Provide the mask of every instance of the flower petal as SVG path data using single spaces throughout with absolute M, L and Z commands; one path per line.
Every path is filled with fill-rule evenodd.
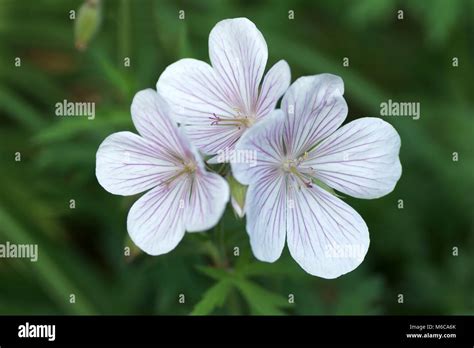
M 131 107 L 132 118 L 135 126 L 139 133 L 145 138 L 157 144 L 160 149 L 162 154 L 174 154 L 178 157 L 182 157 L 189 152 L 188 148 L 187 141 L 184 141 L 171 115 L 171 111 L 167 102 L 155 91 L 151 89 L 147 89 L 138 92 L 134 97 Z
M 197 173 L 179 177 L 167 184 L 162 184 L 147 193 L 134 204 L 129 213 L 127 222 L 129 234 L 136 245 L 149 254 L 156 255 L 166 253 L 175 248 L 184 235 L 185 231 L 192 232 L 203 231 L 215 226 L 225 210 L 226 204 L 229 199 L 229 189 L 227 183 L 223 178 L 216 174 L 202 171 L 199 168 Z
M 127 222 L 127 228 L 132 241 L 142 250 L 151 255 L 157 255 L 164 254 L 174 249 L 183 237 L 185 232 L 185 215 L 186 199 L 189 194 L 189 186 L 188 177 L 183 179 L 174 181 L 171 185 L 161 185 L 148 192 L 135 202 L 129 212 Z
M 309 158 L 303 165 L 313 167 L 317 178 L 339 191 L 358 198 L 372 199 L 381 197 L 391 192 L 394 188 L 401 175 L 401 166 L 399 158 L 399 151 L 401 143 L 399 135 L 390 124 L 378 118 L 360 118 L 342 127 L 322 142 L 310 153 Z
M 278 100 L 286 91 L 290 84 L 291 76 L 290 69 L 286 61 L 280 60 L 268 71 L 264 78 L 258 100 L 257 113 L 258 118 L 264 117 L 274 110 Z
M 285 178 L 280 171 L 274 169 L 270 171 L 255 184 L 250 186 L 247 192 L 246 201 L 246 210 L 247 216 L 246 229 L 250 237 L 250 241 L 253 253 L 258 260 L 269 262 L 273 262 L 279 258 L 282 252 L 285 243 L 286 227 L 286 213 L 287 207 Z
M 223 214 L 227 203 L 229 199 L 229 187 L 224 178 L 217 174 L 203 171 L 199 171 L 194 177 L 189 198 L 189 207 L 186 211 L 187 220 L 185 229 L 189 232 L 194 232 L 207 230 L 216 225 Z
M 231 150 L 244 132 L 243 128 L 239 129 L 235 126 L 229 126 L 213 125 L 207 124 L 209 125 L 190 125 L 183 127 L 186 134 L 192 143 L 204 153 L 208 155 L 218 154 L 222 151 Z
M 289 189 L 288 198 L 289 202 L 288 209 L 288 229 L 287 242 L 291 255 L 306 272 L 319 277 L 331 279 L 352 271 L 362 262 L 367 252 L 370 240 L 367 226 L 359 214 L 343 201 L 317 186 L 298 188 L 294 186 Z
M 224 85 L 220 84 L 217 76 L 212 67 L 207 63 L 194 59 L 182 59 L 168 66 L 161 75 L 157 83 L 157 90 L 168 102 L 176 115 L 178 122 L 184 124 L 210 124 L 209 118 L 214 114 L 231 117 L 235 113 L 233 96 L 226 90 Z
M 235 178 L 244 185 L 248 185 L 252 182 L 259 182 L 260 178 L 266 176 L 276 168 L 281 166 L 285 150 L 282 136 L 285 124 L 285 114 L 280 110 L 274 110 L 271 114 L 250 128 L 241 138 L 236 145 L 233 153 L 234 157 L 231 161 L 232 171 Z
M 329 74 L 321 74 L 319 75 L 300 77 L 289 88 L 282 100 L 282 109 L 288 116 L 288 124 L 285 131 L 285 140 L 289 153 L 297 157 L 301 156 L 305 151 L 309 151 L 313 146 L 334 132 L 342 123 L 346 117 L 348 110 L 347 105 L 343 97 L 344 89 L 342 78 Z
M 127 196 L 139 193 L 149 189 L 155 186 L 170 175 L 176 168 L 176 164 L 159 154 L 163 152 L 158 145 L 131 132 L 119 132 L 111 135 L 104 140 L 97 151 L 96 158 L 96 176 L 100 184 L 108 191 L 114 194 Z
M 236 127 L 225 127 L 211 124 L 214 115 L 224 118 L 234 117 L 238 105 L 233 92 L 228 89 L 217 76 L 211 66 L 201 61 L 193 59 L 182 59 L 167 67 L 160 77 L 157 83 L 157 90 L 169 103 L 178 122 L 185 126 L 186 132 L 193 143 L 202 151 L 207 154 L 216 154 L 217 150 L 233 146 L 243 132 Z
M 242 113 L 248 115 L 255 111 L 258 94 L 258 88 L 264 72 L 268 56 L 268 49 L 264 37 L 254 24 L 249 20 L 245 18 L 237 18 L 223 20 L 216 24 L 212 30 L 209 37 L 209 52 L 211 63 L 217 74 L 224 83 L 228 91 L 237 98 L 235 106 L 239 107 Z

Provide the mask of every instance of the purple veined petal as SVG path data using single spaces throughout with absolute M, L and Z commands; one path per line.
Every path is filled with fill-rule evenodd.
M 343 96 L 344 90 L 343 82 L 341 78 L 337 76 L 329 74 L 318 75 L 301 77 L 293 83 L 283 97 L 281 107 L 284 112 L 288 115 L 287 124 L 285 132 L 285 141 L 289 153 L 297 157 L 302 155 L 306 151 L 331 134 L 339 127 L 347 116 L 348 108 Z
M 215 120 L 222 119 L 231 120 L 237 113 L 237 97 L 224 85 L 211 66 L 201 61 L 193 59 L 182 59 L 167 67 L 160 77 L 157 83 L 157 90 L 169 103 L 178 122 L 184 126 L 186 133 L 195 146 L 207 154 L 214 154 L 220 149 L 233 146 L 245 129 L 230 125 L 216 124 Z
M 214 114 L 225 117 L 232 117 L 235 113 L 236 101 L 232 91 L 228 90 L 225 85 L 221 82 L 212 67 L 208 64 L 199 60 L 186 58 L 169 65 L 161 75 L 157 83 L 157 90 L 168 102 L 176 115 L 177 121 L 184 125 L 210 125 L 210 117 Z
M 189 146 L 187 142 L 179 132 L 176 124 L 171 115 L 171 111 L 167 102 L 155 91 L 151 89 L 147 89 L 137 92 L 132 102 L 131 111 L 133 121 L 136 128 L 141 135 L 148 140 L 156 144 L 155 149 L 157 149 L 157 156 L 167 158 L 171 157 L 176 158 L 184 158 L 189 156 Z
M 317 186 L 297 188 L 294 184 L 288 191 L 288 200 L 287 241 L 290 253 L 297 263 L 309 274 L 329 279 L 338 277 L 355 269 L 363 260 L 367 252 L 370 242 L 368 229 L 364 221 L 357 212 L 344 202 L 338 198 Z
M 246 185 L 255 182 L 257 185 L 261 177 L 265 177 L 276 169 L 280 170 L 285 154 L 285 146 L 283 143 L 283 135 L 286 117 L 281 110 L 274 110 L 271 114 L 248 130 L 237 143 L 234 150 L 235 159 L 230 161 L 234 177 L 242 184 Z
M 378 118 L 360 118 L 342 127 L 318 145 L 309 155 L 308 159 L 303 165 L 312 167 L 316 177 L 335 189 L 351 196 L 359 198 L 371 199 L 381 197 L 391 192 L 394 188 L 401 175 L 402 170 L 399 158 L 399 152 L 401 143 L 399 135 L 390 124 Z
M 190 177 L 184 176 L 179 179 L 172 182 L 168 185 L 160 185 L 148 192 L 135 202 L 129 212 L 127 220 L 127 228 L 132 241 L 141 249 L 145 252 L 151 255 L 157 255 L 164 254 L 174 249 L 184 236 L 185 230 L 185 214 L 186 202 L 189 196 L 189 185 Z
M 218 154 L 221 151 L 231 151 L 237 142 L 245 131 L 245 129 L 234 126 L 227 126 L 213 125 L 207 124 L 209 125 L 189 125 L 184 128 L 186 134 L 192 143 L 204 153 L 208 155 Z
M 250 237 L 250 242 L 253 253 L 258 260 L 269 262 L 275 262 L 280 256 L 284 247 L 286 232 L 286 218 L 287 206 L 285 177 L 283 173 L 277 169 L 273 169 L 264 176 L 259 178 L 258 182 L 249 186 L 246 197 L 245 209 L 247 216 L 246 229 Z
M 162 152 L 158 145 L 131 132 L 119 132 L 111 135 L 105 139 L 99 147 L 96 156 L 96 176 L 100 184 L 108 191 L 114 194 L 127 196 L 143 192 L 157 185 L 162 181 L 170 177 L 176 171 L 178 164 L 173 159 L 166 156 L 159 156 Z
M 157 84 L 157 90 L 171 105 L 177 120 L 183 127 L 192 143 L 207 155 L 214 155 L 221 151 L 232 150 L 242 134 L 256 122 L 270 112 L 289 83 L 290 75 L 288 65 L 282 61 L 276 64 L 270 71 L 259 93 L 259 86 L 262 79 L 268 56 L 267 45 L 261 33 L 252 22 L 245 18 L 223 20 L 215 25 L 209 36 L 209 51 L 212 67 L 206 63 L 192 59 L 183 59 L 169 66 L 160 77 Z
M 264 72 L 268 57 L 268 49 L 264 37 L 254 24 L 249 20 L 245 18 L 236 18 L 223 20 L 216 24 L 212 30 L 209 37 L 209 52 L 211 63 L 217 74 L 223 82 L 223 84 L 230 93 L 238 98 L 235 105 L 241 108 L 242 113 L 248 115 L 253 113 L 256 109 L 256 104 L 258 96 L 258 89 Z
M 229 199 L 229 187 L 225 179 L 217 174 L 203 171 L 198 171 L 195 175 L 190 189 L 189 200 L 186 211 L 186 230 L 189 232 L 196 232 L 208 230 L 216 225 L 223 214 L 227 203 Z
M 286 61 L 280 60 L 266 74 L 263 81 L 257 104 L 257 118 L 263 118 L 274 110 L 278 100 L 286 91 L 290 85 L 291 77 L 290 69 Z

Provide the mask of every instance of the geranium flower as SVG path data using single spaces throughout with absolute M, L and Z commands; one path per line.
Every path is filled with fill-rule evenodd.
M 261 83 L 268 57 L 268 50 L 264 37 L 252 22 L 245 18 L 223 20 L 215 25 L 209 36 L 209 55 L 212 66 L 202 61 L 191 59 L 182 59 L 167 67 L 157 82 L 157 90 L 169 103 L 173 109 L 177 120 L 184 128 L 191 141 L 204 153 L 210 155 L 233 149 L 234 145 L 245 131 L 273 111 L 278 100 L 287 89 L 290 83 L 290 70 L 287 63 L 281 60 L 270 69 Z M 215 158 L 215 162 L 229 162 Z
M 175 248 L 184 235 L 185 231 L 191 232 L 207 230 L 215 225 L 222 215 L 229 197 L 229 188 L 225 180 L 217 174 L 206 171 L 202 160 L 197 152 L 171 118 L 169 106 L 155 91 L 148 89 L 137 93 L 132 102 L 131 111 L 133 122 L 141 136 L 128 132 L 118 132 L 107 137 L 99 147 L 96 158 L 96 175 L 99 182 L 106 190 L 114 194 L 128 196 L 152 189 L 135 202 L 128 214 L 127 227 L 130 236 L 136 245 L 148 254 L 155 255 L 166 253 Z
M 369 235 L 367 226 L 359 214 L 342 200 L 338 198 L 330 188 L 354 197 L 368 199 L 378 198 L 391 192 L 401 175 L 401 165 L 399 159 L 400 137 L 391 125 L 379 118 L 360 118 L 339 128 L 346 117 L 348 109 L 343 96 L 344 88 L 342 78 L 329 74 L 298 78 L 288 90 L 282 99 L 282 110 L 278 110 L 247 132 L 236 146 L 236 150 L 257 150 L 257 165 L 253 166 L 243 163 L 232 163 L 233 174 L 238 181 L 249 186 L 246 199 L 247 229 L 254 255 L 262 261 L 273 262 L 280 257 L 286 240 L 292 256 L 307 273 L 325 278 L 334 278 L 353 270 L 363 261 L 369 245 Z

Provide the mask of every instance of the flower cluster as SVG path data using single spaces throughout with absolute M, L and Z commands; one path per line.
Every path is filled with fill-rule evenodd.
M 267 45 L 261 33 L 252 22 L 244 18 L 222 20 L 212 30 L 209 37 L 209 52 L 211 64 L 192 59 L 182 59 L 167 67 L 159 78 L 156 91 L 150 89 L 138 92 L 131 105 L 132 118 L 139 135 L 128 132 L 114 133 L 104 140 L 97 152 L 96 175 L 100 184 L 109 192 L 120 195 L 132 195 L 149 190 L 132 207 L 128 215 L 127 228 L 133 242 L 148 254 L 155 255 L 166 253 L 175 248 L 186 232 L 206 231 L 218 223 L 231 196 L 228 183 L 222 176 L 207 170 L 201 155 L 210 155 L 209 163 L 230 162 L 232 176 L 230 181 L 246 186 L 245 200 L 231 200 L 241 216 L 246 215 L 246 227 L 253 253 L 260 261 L 273 262 L 280 257 L 286 241 L 291 255 L 306 272 L 324 278 L 334 278 L 353 270 L 363 261 L 369 245 L 368 228 L 361 216 L 340 198 L 334 190 L 357 198 L 370 199 L 381 197 L 392 191 L 401 175 L 401 167 L 399 159 L 400 137 L 392 126 L 378 118 L 360 118 L 341 127 L 347 115 L 348 107 L 343 97 L 344 87 L 341 77 L 329 74 L 300 77 L 290 87 L 290 68 L 282 59 L 264 74 L 268 56 Z M 283 96 L 280 109 L 276 109 L 277 102 Z M 239 206 L 238 201 L 245 201 L 245 206 Z

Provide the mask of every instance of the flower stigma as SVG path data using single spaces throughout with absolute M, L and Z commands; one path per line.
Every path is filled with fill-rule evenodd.
M 192 175 L 196 171 L 197 167 L 196 163 L 192 160 L 188 160 L 187 162 L 183 161 L 182 162 L 182 167 L 178 170 L 175 173 L 175 174 L 165 180 L 162 181 L 161 184 L 168 186 L 175 180 L 183 175 Z
M 243 127 L 245 128 L 249 128 L 255 123 L 256 119 L 254 116 L 250 116 L 242 113 L 240 109 L 236 108 L 234 110 L 238 113 L 232 117 L 225 117 L 217 115 L 214 112 L 212 116 L 208 118 L 211 120 L 211 126 L 218 126 L 216 125 L 225 126 L 236 126 L 239 130 Z
M 304 154 L 296 159 L 287 158 L 283 161 L 282 166 L 283 171 L 290 174 L 294 174 L 292 175 L 299 180 L 298 188 L 301 189 L 302 186 L 306 187 L 311 188 L 312 184 L 314 171 L 311 167 L 307 168 L 300 168 L 300 164 L 307 159 L 309 155 L 307 151 Z M 299 185 L 302 183 L 304 185 Z

